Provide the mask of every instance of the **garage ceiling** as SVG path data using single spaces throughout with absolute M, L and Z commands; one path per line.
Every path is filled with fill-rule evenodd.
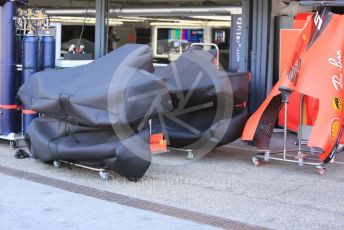
M 185 6 L 216 5 L 226 5 L 241 6 L 241 0 L 109 0 L 111 5 L 114 6 L 118 5 L 119 6 L 131 6 L 154 5 L 158 5 L 179 6 Z M 60 7 L 83 7 L 87 6 L 88 0 L 60 0 L 56 1 L 36 0 L 29 0 L 29 3 L 34 6 L 39 7 L 55 8 Z M 95 5 L 95 0 L 90 0 L 91 5 Z

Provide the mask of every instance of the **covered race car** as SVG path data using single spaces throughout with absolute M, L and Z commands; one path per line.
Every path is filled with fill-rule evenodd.
M 240 137 L 243 129 L 248 118 L 248 99 L 250 75 L 247 73 L 231 73 L 227 72 L 213 64 L 214 53 L 195 49 L 191 49 L 184 53 L 181 57 L 164 68 L 158 69 L 153 73 L 166 80 L 168 89 L 172 102 L 173 110 L 165 112 L 159 118 L 153 119 L 154 126 L 158 131 L 161 126 L 169 145 L 175 148 L 192 149 L 200 156 L 209 152 L 216 147 L 222 145 L 232 142 Z
M 211 62 L 212 56 L 203 51 L 188 51 L 176 62 L 153 73 L 151 49 L 146 45 L 125 45 L 89 65 L 54 71 L 38 72 L 19 89 L 19 95 L 24 105 L 44 115 L 32 121 L 27 134 L 30 141 L 30 150 L 33 156 L 45 162 L 60 160 L 87 165 L 103 165 L 129 179 L 136 179 L 143 176 L 151 163 L 150 131 L 164 133 L 171 146 L 201 148 L 202 146 L 192 144 L 200 140 L 204 143 L 211 141 L 216 143 L 208 147 L 209 151 L 219 145 L 227 143 L 241 136 L 242 130 L 247 117 L 246 103 L 248 96 L 248 74 L 240 74 L 228 75 L 225 71 L 217 69 Z M 170 73 L 178 71 L 178 76 L 174 77 Z M 150 128 L 148 120 L 154 120 Z
M 78 67 L 59 70 L 40 72 L 36 74 L 21 87 L 18 93 L 23 103 L 32 109 L 44 115 L 36 119 L 31 123 L 27 134 L 30 141 L 30 150 L 34 157 L 46 162 L 61 160 L 90 164 L 98 164 L 105 165 L 122 175 L 129 178 L 138 178 L 142 176 L 150 165 L 151 157 L 149 143 L 149 127 L 144 127 L 139 131 L 133 132 L 127 126 L 135 126 L 141 119 L 153 102 L 154 95 L 138 100 L 134 103 L 130 102 L 130 98 L 138 95 L 142 95 L 158 90 L 161 100 L 160 104 L 163 110 L 169 109 L 169 99 L 164 80 L 151 74 L 153 68 L 150 48 L 146 46 L 129 45 L 111 53 L 100 59 L 90 64 Z M 152 114 L 159 112 L 155 110 Z
M 299 35 L 298 43 L 294 49 L 294 58 L 264 102 L 248 121 L 246 125 L 242 136 L 242 140 L 263 149 L 268 149 L 274 126 L 279 112 L 282 105 L 282 93 L 287 96 L 291 93 L 296 92 L 315 98 L 319 99 L 319 111 L 308 142 L 308 146 L 320 153 L 319 158 L 323 163 L 329 162 L 333 157 L 343 128 L 344 114 L 342 103 L 344 99 L 343 76 L 344 23 L 344 16 L 331 13 L 326 8 L 309 18 L 307 23 Z

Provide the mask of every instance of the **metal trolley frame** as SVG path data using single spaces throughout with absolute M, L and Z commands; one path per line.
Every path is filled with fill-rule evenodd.
M 13 150 L 19 147 L 21 142 L 25 142 L 24 141 L 25 138 L 23 134 L 10 133 L 9 135 L 0 135 L 0 139 L 4 140 L 9 141 L 9 147 L 12 151 Z
M 276 161 L 281 161 L 298 164 L 299 166 L 310 165 L 315 166 L 319 174 L 322 175 L 324 174 L 326 169 L 324 163 L 318 159 L 314 158 L 308 157 L 309 153 L 312 155 L 321 153 L 311 148 L 310 150 L 302 148 L 302 145 L 308 142 L 302 138 L 302 119 L 303 99 L 304 95 L 300 94 L 300 110 L 299 115 L 298 134 L 296 143 L 298 147 L 297 149 L 289 150 L 287 148 L 287 133 L 288 115 L 287 117 L 288 112 L 289 96 L 291 92 L 283 90 L 281 90 L 282 94 L 282 100 L 284 107 L 284 115 L 283 138 L 283 149 L 278 151 L 262 150 L 262 152 L 257 153 L 252 156 L 252 161 L 255 166 L 259 166 L 262 160 L 266 162 L 271 161 L 269 160 Z M 333 158 L 330 163 L 334 163 L 334 158 Z M 289 153 L 297 153 L 295 154 L 291 154 Z
M 55 168 L 62 168 L 63 164 L 65 164 L 69 166 L 74 166 L 76 167 L 85 169 L 93 171 L 99 172 L 99 175 L 102 180 L 108 180 L 110 175 L 109 170 L 106 168 L 98 168 L 84 165 L 72 162 L 64 161 L 53 161 L 53 164 Z

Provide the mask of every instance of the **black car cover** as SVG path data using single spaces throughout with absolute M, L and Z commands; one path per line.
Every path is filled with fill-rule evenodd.
M 170 146 L 178 148 L 191 149 L 202 151 L 207 153 L 216 147 L 222 145 L 232 142 L 240 137 L 244 126 L 248 117 L 248 110 L 247 106 L 249 87 L 249 73 L 229 73 L 221 69 L 217 69 L 212 63 L 214 56 L 211 52 L 206 52 L 202 50 L 191 49 L 183 54 L 181 57 L 164 68 L 157 69 L 154 73 L 157 76 L 166 79 L 168 89 L 173 105 L 173 110 L 164 112 L 164 122 L 161 122 L 162 118 L 156 118 L 154 123 L 157 131 L 161 125 Z
M 141 178 L 150 165 L 151 157 L 149 141 L 150 135 L 149 118 L 153 121 L 152 132 L 163 132 L 172 147 L 208 148 L 209 150 L 232 141 L 240 137 L 247 115 L 246 103 L 248 96 L 249 74 L 227 74 L 224 70 L 216 69 L 212 62 L 212 55 L 203 51 L 191 50 L 183 54 L 179 59 L 168 66 L 155 71 L 152 64 L 152 51 L 148 46 L 131 44 L 121 47 L 90 64 L 78 67 L 37 73 L 19 89 L 19 95 L 24 105 L 44 115 L 32 121 L 27 132 L 30 142 L 30 152 L 37 158 L 45 162 L 60 160 L 89 164 L 105 165 L 110 169 L 130 179 Z M 215 144 L 207 146 L 210 142 Z
M 45 115 L 34 120 L 29 126 L 28 135 L 30 142 L 30 150 L 35 157 L 45 162 L 57 160 L 78 161 L 96 161 L 101 162 L 111 169 L 128 178 L 140 178 L 150 165 L 151 157 L 149 145 L 149 134 L 147 125 L 139 130 L 135 129 L 135 124 L 143 118 L 154 101 L 155 95 L 150 92 L 158 92 L 161 100 L 159 104 L 164 111 L 169 109 L 169 99 L 164 80 L 149 73 L 153 71 L 151 50 L 148 46 L 132 45 L 127 45 L 88 65 L 78 67 L 59 70 L 40 72 L 36 74 L 20 88 L 19 95 L 23 103 L 32 109 Z M 129 101 L 138 95 L 148 95 L 133 102 Z M 153 110 L 152 115 L 159 111 Z

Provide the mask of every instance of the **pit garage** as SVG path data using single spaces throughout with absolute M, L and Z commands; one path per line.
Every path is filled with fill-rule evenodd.
M 342 84 L 344 7 L 343 1 L 237 0 L 190 0 L 186 1 L 148 0 L 64 0 L 56 1 L 26 0 L 8 1 L 0 1 L 1 34 L 0 59 L 0 141 L 0 228 L 20 229 L 25 228 L 37 229 L 48 224 L 57 229 L 70 228 L 173 229 L 177 228 L 198 229 L 342 229 L 344 225 L 343 182 L 343 103 L 344 93 Z

